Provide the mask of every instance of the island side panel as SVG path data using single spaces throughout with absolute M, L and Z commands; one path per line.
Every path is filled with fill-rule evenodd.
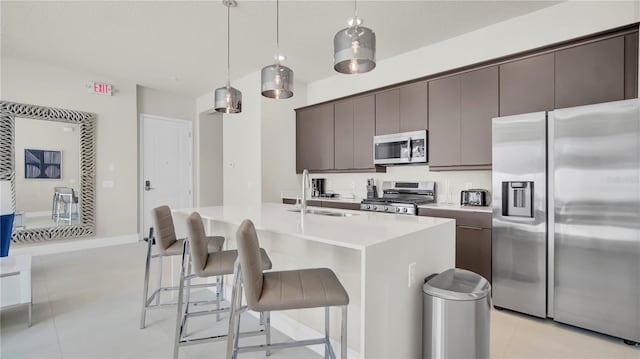
M 349 358 L 363 357 L 359 354 L 361 346 L 361 285 L 362 281 L 361 270 L 361 251 L 312 241 L 294 236 L 258 230 L 258 234 L 261 247 L 266 250 L 273 264 L 273 270 L 289 270 L 309 268 L 329 268 L 333 270 L 349 294 L 350 300 L 348 312 L 348 338 Z M 324 336 L 324 309 L 309 309 L 305 310 L 294 310 L 271 313 L 272 326 L 294 339 L 298 340 Z M 238 226 L 218 221 L 211 221 L 208 234 L 222 235 L 226 237 L 225 249 L 233 249 L 237 248 L 235 236 Z M 330 332 L 335 351 L 339 353 L 340 343 L 340 331 L 341 317 L 339 308 L 332 308 L 330 315 Z M 323 349 L 319 346 L 309 347 L 323 354 Z M 230 298 L 231 288 L 227 286 L 226 296 Z M 226 282 L 228 286 L 231 282 L 230 275 Z
M 365 249 L 364 258 L 364 310 L 363 331 L 364 343 L 362 357 L 371 358 L 421 358 L 422 344 L 422 286 L 424 278 L 433 273 L 438 273 L 455 266 L 455 221 L 451 220 L 429 229 L 371 246 Z M 409 285 L 409 267 L 410 263 L 415 263 L 415 281 Z

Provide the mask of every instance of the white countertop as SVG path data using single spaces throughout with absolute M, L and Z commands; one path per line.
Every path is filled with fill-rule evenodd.
M 371 212 L 331 209 L 326 211 L 352 213 L 350 217 L 337 217 L 314 214 L 302 214 L 290 211 L 297 206 L 274 203 L 264 203 L 259 205 L 241 206 L 221 206 L 174 210 L 174 213 L 188 214 L 197 210 L 205 220 L 210 220 L 238 225 L 245 219 L 251 219 L 258 230 L 290 235 L 337 246 L 360 250 L 372 245 L 429 229 L 453 221 L 452 219 L 401 215 Z
M 426 204 L 417 206 L 421 208 L 448 210 L 465 211 L 469 212 L 492 213 L 492 206 L 463 206 L 459 204 L 451 203 L 434 203 L 430 204 Z

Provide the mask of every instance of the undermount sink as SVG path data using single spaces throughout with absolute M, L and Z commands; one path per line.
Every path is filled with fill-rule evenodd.
M 307 209 L 305 212 L 307 214 L 311 214 L 328 216 L 341 217 L 348 217 L 356 215 L 357 214 L 352 213 L 336 212 L 324 210 Z M 287 211 L 294 212 L 301 212 L 301 209 L 291 209 Z

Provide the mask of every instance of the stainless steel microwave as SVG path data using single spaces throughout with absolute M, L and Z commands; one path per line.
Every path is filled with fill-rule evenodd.
M 374 164 L 379 165 L 412 164 L 413 163 L 427 163 L 428 155 L 428 130 L 417 131 L 393 134 L 374 136 L 373 146 L 374 156 Z

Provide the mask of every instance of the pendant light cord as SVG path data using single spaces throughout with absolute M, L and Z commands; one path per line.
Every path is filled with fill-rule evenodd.
M 229 89 L 230 85 L 230 11 L 231 3 L 228 3 L 227 6 L 227 46 L 227 86 Z
M 356 21 L 357 21 L 357 0 L 354 0 L 354 13 Z
M 276 54 L 279 59 L 280 54 L 279 41 L 279 0 L 276 0 L 276 37 L 277 51 L 278 53 Z

